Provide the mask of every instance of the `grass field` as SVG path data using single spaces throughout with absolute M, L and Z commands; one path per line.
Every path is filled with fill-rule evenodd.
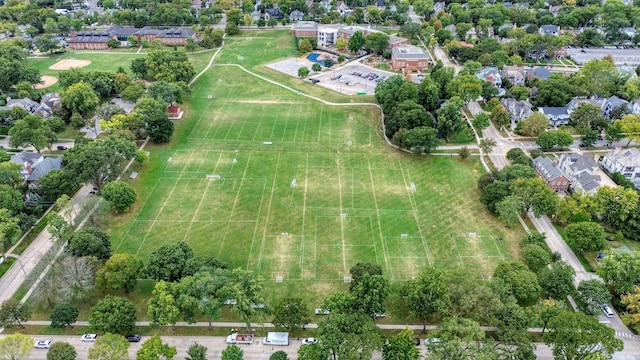
M 515 257 L 521 230 L 507 230 L 479 203 L 475 180 L 483 171 L 477 159 L 461 160 L 446 156 L 421 157 L 398 152 L 386 145 L 381 135 L 379 111 L 372 107 L 331 107 L 260 80 L 234 67 L 215 66 L 203 75 L 193 86 L 192 102 L 186 107 L 186 117 L 179 122 L 171 145 L 149 147 L 151 162 L 138 171 L 142 173 L 132 184 L 138 189 L 139 199 L 131 213 L 115 218 L 109 225 L 115 251 L 136 254 L 143 258 L 162 245 L 184 240 L 200 255 L 213 255 L 235 267 L 243 267 L 255 271 L 265 279 L 267 301 L 293 292 L 317 306 L 328 292 L 345 288 L 343 280 L 356 262 L 378 262 L 393 282 L 407 280 L 429 265 L 447 268 L 462 266 L 476 270 L 478 278 L 487 278 L 498 261 Z M 284 32 L 270 32 L 250 39 L 228 40 L 216 63 L 239 63 L 256 54 L 270 61 L 273 57 L 284 56 L 289 50 L 272 50 L 276 45 L 291 40 Z M 250 60 L 249 66 L 259 67 L 258 60 Z

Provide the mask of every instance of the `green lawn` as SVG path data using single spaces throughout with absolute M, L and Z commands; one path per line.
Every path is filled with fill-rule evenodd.
M 235 67 L 212 67 L 193 85 L 192 102 L 185 107 L 185 118 L 178 123 L 171 145 L 149 147 L 151 163 L 135 169 L 141 175 L 132 184 L 138 189 L 139 200 L 131 212 L 113 219 L 106 227 L 111 231 L 115 251 L 136 254 L 143 258 L 162 245 L 184 240 L 200 255 L 214 255 L 234 266 L 255 270 L 265 281 L 267 302 L 291 294 L 304 297 L 315 308 L 330 291 L 346 289 L 343 279 L 356 262 L 378 262 L 395 285 L 410 278 L 429 265 L 447 268 L 462 266 L 476 270 L 478 278 L 488 278 L 498 261 L 515 257 L 522 229 L 508 230 L 478 202 L 477 178 L 483 171 L 477 159 L 461 162 L 457 157 L 415 156 L 392 150 L 381 138 L 379 113 L 374 107 L 334 107 L 325 105 L 251 76 Z M 251 39 L 229 39 L 215 63 L 238 62 L 238 55 L 251 66 L 260 68 L 259 58 L 270 60 L 290 53 L 289 49 L 273 49 L 287 37 L 277 32 L 251 33 Z M 323 94 L 335 94 L 326 89 Z

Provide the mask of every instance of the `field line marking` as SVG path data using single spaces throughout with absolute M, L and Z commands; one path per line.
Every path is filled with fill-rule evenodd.
M 162 205 L 158 212 L 149 229 L 145 235 L 137 250 L 136 255 L 138 255 L 149 235 L 152 231 L 158 221 L 158 219 L 162 213 L 165 207 L 172 195 L 181 179 L 184 172 L 183 170 L 176 180 L 170 192 L 164 200 Z M 183 169 L 184 171 L 188 165 L 196 150 L 192 150 L 190 156 Z
M 213 102 L 209 102 L 209 103 L 205 108 L 198 120 L 190 132 L 188 136 L 189 139 L 191 139 L 194 132 L 198 127 L 200 123 L 206 114 L 208 114 L 209 107 L 213 104 Z
M 382 231 L 381 217 L 380 210 L 378 205 L 374 181 L 370 161 L 367 157 L 368 168 L 369 167 L 370 180 L 372 189 L 372 193 L 374 200 L 375 207 L 378 225 L 380 239 L 383 249 L 383 254 L 385 262 L 385 267 L 391 278 L 393 275 L 390 269 L 388 255 L 387 250 L 385 246 L 385 240 Z
M 318 136 L 317 141 L 318 145 L 320 143 L 320 139 L 322 130 L 322 118 L 321 115 L 318 119 Z
M 397 160 L 398 165 L 399 165 L 407 193 L 408 193 L 410 202 L 412 207 L 414 218 L 416 222 L 422 243 L 427 256 L 428 261 L 430 266 L 433 266 L 433 263 L 430 251 L 422 230 L 418 216 L 418 211 L 416 202 L 414 194 L 410 191 L 410 187 L 407 180 L 408 174 L 405 177 L 405 171 L 403 167 L 401 161 Z
M 352 167 L 351 172 L 351 208 L 353 209 L 355 208 L 354 203 L 355 189 L 354 170 Z
M 379 260 L 378 254 L 377 247 L 375 243 L 375 239 L 372 238 L 371 240 L 372 240 L 374 251 L 375 256 L 376 260 L 376 263 L 378 263 L 378 258 Z M 373 235 L 374 233 L 373 222 L 371 218 L 371 216 L 368 217 L 369 220 L 371 232 L 372 237 L 375 235 Z
M 459 248 L 457 244 L 456 237 L 455 235 L 451 235 L 452 240 L 459 257 L 463 264 L 464 266 L 464 262 L 463 257 L 460 252 Z M 462 237 L 466 240 L 466 239 L 463 235 Z
M 281 155 L 279 152 L 276 163 L 276 168 L 274 172 L 270 198 L 269 201 L 266 215 L 263 229 L 263 233 L 258 262 L 258 269 L 261 270 L 261 263 L 264 251 L 264 247 L 266 242 L 267 232 L 267 227 L 269 220 L 272 203 L 275 191 L 276 184 L 279 166 Z
M 242 178 L 240 179 L 240 183 L 237 194 L 236 194 L 228 220 L 225 228 L 225 232 L 222 237 L 222 240 L 219 246 L 218 257 L 220 257 L 221 252 L 224 246 L 224 244 L 233 215 L 236 206 L 241 192 L 243 183 L 245 179 L 245 177 L 250 161 L 252 154 L 249 150 L 249 155 L 247 159 L 245 167 Z
M 124 240 L 131 230 L 134 224 L 138 221 L 151 221 L 149 220 L 139 220 L 141 212 L 142 214 L 142 209 L 144 209 L 151 198 L 156 189 L 158 185 L 158 184 L 162 178 L 157 178 L 155 183 L 151 191 L 148 195 L 138 213 L 134 219 L 129 225 L 127 229 L 124 234 L 123 234 L 117 247 L 115 248 L 114 252 L 115 254 L 124 241 Z
M 347 271 L 346 261 L 345 238 L 345 223 L 346 217 L 340 216 L 341 230 L 342 248 L 343 271 Z M 342 187 L 340 165 L 340 159 L 337 153 L 336 155 L 336 162 L 337 172 L 339 185 L 338 192 L 339 190 L 340 214 L 344 212 L 343 208 Z
M 498 246 L 496 240 L 495 242 L 495 238 L 492 236 L 488 236 L 491 238 L 494 245 L 498 251 L 498 254 L 499 252 L 501 258 L 503 259 L 501 260 L 505 260 L 504 256 Z
M 302 234 L 301 249 L 301 264 L 300 262 L 301 270 L 301 277 L 303 276 L 304 268 L 304 257 L 305 235 L 305 231 L 306 209 L 306 201 L 308 185 L 308 175 L 309 159 L 309 155 L 307 152 L 306 157 L 305 175 L 304 188 L 303 197 L 302 220 L 302 225 L 301 230 Z
M 228 140 L 228 137 L 231 131 L 235 126 L 236 122 L 237 119 L 234 118 L 231 124 L 230 124 L 226 134 L 223 140 Z M 244 122 L 243 125 L 244 127 Z M 236 140 L 238 139 L 233 139 Z
M 226 110 L 227 104 L 222 103 L 224 104 L 221 104 L 220 111 L 216 112 L 210 122 L 209 126 L 205 135 L 205 136 L 201 138 L 208 139 L 210 138 L 210 132 L 213 127 L 216 123 L 218 121 L 220 121 L 221 116 L 226 113 Z M 215 138 L 218 128 L 214 133 L 212 138 L 216 139 Z
M 213 180 L 208 180 L 203 193 L 202 192 L 201 198 L 195 211 L 193 216 L 183 238 L 183 241 L 187 241 L 191 229 L 198 215 L 208 191 L 208 189 Z M 223 154 L 221 151 L 218 160 L 215 165 L 213 173 L 215 173 L 216 168 L 217 169 Z
M 252 139 L 254 142 L 256 139 L 257 134 L 258 136 L 258 132 L 263 123 L 265 112 L 266 114 L 265 106 L 267 105 L 263 104 L 262 105 L 262 113 L 260 119 L 255 128 L 254 135 Z M 243 129 L 246 122 L 246 121 L 244 122 L 242 127 Z M 270 140 L 268 139 L 262 139 L 265 140 Z

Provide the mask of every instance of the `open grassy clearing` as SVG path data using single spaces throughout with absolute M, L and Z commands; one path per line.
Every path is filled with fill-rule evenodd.
M 379 262 L 394 284 L 409 279 L 427 266 L 447 268 L 463 266 L 476 270 L 478 278 L 487 278 L 498 261 L 515 257 L 521 230 L 506 230 L 479 202 L 474 180 L 483 172 L 476 158 L 461 162 L 456 158 L 414 156 L 394 151 L 385 144 L 379 131 L 379 111 L 372 107 L 330 107 L 255 78 L 234 67 L 212 67 L 194 84 L 191 104 L 186 107 L 186 117 L 179 123 L 172 146 L 150 147 L 152 161 L 140 170 L 141 176 L 134 183 L 141 197 L 132 212 L 114 219 L 110 225 L 115 251 L 136 254 L 144 258 L 160 246 L 182 240 L 187 241 L 197 254 L 217 256 L 228 263 L 255 271 L 265 278 L 267 302 L 291 294 L 304 297 L 314 307 L 330 292 L 347 288 L 342 279 L 356 262 Z M 239 49 L 229 40 L 215 63 L 224 63 L 256 49 L 241 40 Z M 283 283 L 275 282 L 280 275 Z M 252 34 L 254 41 L 262 40 Z

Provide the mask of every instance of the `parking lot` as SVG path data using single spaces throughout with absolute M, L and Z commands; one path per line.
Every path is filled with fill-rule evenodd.
M 331 89 L 347 95 L 374 95 L 377 83 L 383 79 L 396 75 L 395 73 L 373 68 L 359 63 L 354 63 L 323 72 L 317 75 L 312 76 L 311 79 L 319 80 L 316 85 Z
M 640 49 L 628 48 L 627 49 L 621 48 L 588 48 L 570 47 L 566 49 L 569 56 L 579 65 L 583 65 L 587 62 L 594 59 L 601 59 L 610 54 L 613 58 L 616 66 L 626 65 L 634 67 L 640 65 Z

